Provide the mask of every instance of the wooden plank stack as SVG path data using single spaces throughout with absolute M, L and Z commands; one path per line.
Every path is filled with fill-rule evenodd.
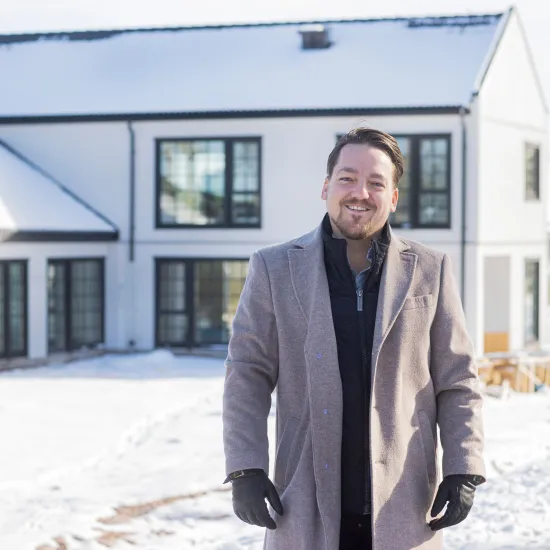
M 504 381 L 508 382 L 510 388 L 518 392 L 529 393 L 537 391 L 544 386 L 550 387 L 550 355 L 534 355 L 506 353 L 489 353 L 478 360 L 478 370 L 480 378 L 486 385 L 502 385 Z

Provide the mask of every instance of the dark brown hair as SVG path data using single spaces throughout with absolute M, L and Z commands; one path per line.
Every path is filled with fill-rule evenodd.
M 365 144 L 378 149 L 386 153 L 390 158 L 394 167 L 394 186 L 397 187 L 399 181 L 403 174 L 404 168 L 404 159 L 398 144 L 395 138 L 389 134 L 382 131 L 366 127 L 359 127 L 352 130 L 340 137 L 328 158 L 327 165 L 327 177 L 330 178 L 337 163 L 342 149 L 345 145 L 352 144 Z

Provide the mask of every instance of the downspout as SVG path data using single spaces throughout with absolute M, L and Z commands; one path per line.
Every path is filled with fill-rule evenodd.
M 467 217 L 466 213 L 467 189 L 467 133 L 465 115 L 466 117 L 466 109 L 461 106 L 460 111 L 462 142 L 462 166 L 461 171 L 462 175 L 461 190 L 461 259 L 460 270 L 461 274 L 460 281 L 460 290 L 463 309 L 465 309 L 466 281 L 466 223 Z
M 129 259 L 130 263 L 134 263 L 135 253 L 135 134 L 132 121 L 127 122 L 130 139 L 130 161 L 129 184 Z
M 135 335 L 135 320 L 136 316 L 134 311 L 135 305 L 135 265 L 133 265 L 135 260 L 135 198 L 136 194 L 135 189 L 135 134 L 133 124 L 130 119 L 127 123 L 129 134 L 130 155 L 129 164 L 129 263 L 130 293 L 131 306 L 130 337 L 127 344 L 131 350 L 135 349 L 136 344 Z

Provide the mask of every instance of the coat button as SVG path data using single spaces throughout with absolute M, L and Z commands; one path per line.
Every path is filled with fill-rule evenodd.
M 321 359 L 322 357 L 322 353 L 318 353 L 317 355 L 317 359 Z

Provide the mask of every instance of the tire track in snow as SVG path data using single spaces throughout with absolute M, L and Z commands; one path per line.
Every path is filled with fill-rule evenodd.
M 147 416 L 136 422 L 121 434 L 117 444 L 104 449 L 89 459 L 79 465 L 54 470 L 42 475 L 31 483 L 25 483 L 23 487 L 15 481 L 10 490 L 18 489 L 23 490 L 18 494 L 17 503 L 25 502 L 27 519 L 18 531 L 39 531 L 43 529 L 48 520 L 58 514 L 57 506 L 52 501 L 52 487 L 68 484 L 72 478 L 92 475 L 103 469 L 109 468 L 123 459 L 130 452 L 146 443 L 154 434 L 156 430 L 184 415 L 200 416 L 200 414 L 209 414 L 209 410 L 203 410 L 204 403 L 214 402 L 213 397 L 221 394 L 219 383 L 207 390 L 197 394 L 191 403 L 188 401 L 184 404 L 164 410 L 156 414 Z M 43 504 L 49 500 L 51 504 L 50 509 L 45 509 Z

